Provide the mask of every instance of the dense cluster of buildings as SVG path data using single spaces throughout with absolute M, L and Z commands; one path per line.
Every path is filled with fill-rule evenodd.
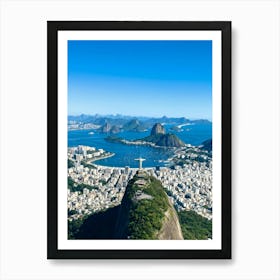
M 177 149 L 172 159 L 175 168 L 160 168 L 160 170 L 155 172 L 154 176 L 161 181 L 164 187 L 171 198 L 173 203 L 178 210 L 192 210 L 209 219 L 212 219 L 212 154 L 206 150 L 202 150 L 198 147 L 196 147 L 189 145 L 185 147 Z
M 95 149 L 97 148 L 87 146 L 79 145 L 80 146 L 68 148 L 68 160 L 72 161 L 77 165 L 81 165 L 81 163 L 85 162 L 90 165 L 93 161 L 109 157 L 114 155 L 114 153 L 106 152 L 105 150 L 101 149 Z
M 166 190 L 172 201 L 175 207 L 179 210 L 192 210 L 205 217 L 211 220 L 212 216 L 212 173 L 211 169 L 206 166 L 206 163 L 199 163 L 194 161 L 192 164 L 186 164 L 182 167 L 178 166 L 175 166 L 175 169 L 166 168 L 162 168 L 158 171 L 155 171 L 153 175 L 162 182 L 163 186 Z
M 96 125 L 92 123 L 88 123 L 73 121 L 68 121 L 68 130 L 83 130 L 92 129 L 96 129 L 100 127 L 100 125 Z
M 106 167 L 89 163 L 100 158 L 113 155 L 103 150 L 85 146 L 80 146 L 68 149 L 68 159 L 73 162 L 72 166 L 68 168 L 68 176 L 74 184 L 72 191 L 68 188 L 68 211 L 70 220 L 80 218 L 84 215 L 100 211 L 113 206 L 120 204 L 128 182 L 136 173 L 137 169 L 127 167 L 123 168 L 113 167 Z M 171 168 L 167 167 L 149 168 L 145 168 L 146 172 L 160 180 L 165 188 L 170 199 L 174 205 L 179 211 L 192 210 L 209 219 L 212 219 L 212 164 L 211 157 L 200 153 L 200 150 L 193 147 L 185 147 L 177 150 L 173 159 L 175 164 L 180 159 L 180 165 L 175 165 Z M 189 159 L 203 156 L 204 160 L 197 161 Z M 73 191 L 74 188 L 83 184 L 82 190 L 77 191 Z
M 73 183 L 73 189 L 77 188 L 79 191 L 72 191 L 68 188 L 68 205 L 69 219 L 75 218 L 80 218 L 84 215 L 100 211 L 113 206 L 120 204 L 128 181 L 134 176 L 135 172 L 129 168 L 113 168 L 90 164 L 90 161 L 106 157 L 112 154 L 100 149 L 98 150 L 94 148 L 86 146 L 79 146 L 72 148 L 68 148 L 68 159 L 73 162 L 72 166 L 68 170 L 68 178 L 70 178 Z M 83 189 L 81 192 L 79 186 L 83 185 Z

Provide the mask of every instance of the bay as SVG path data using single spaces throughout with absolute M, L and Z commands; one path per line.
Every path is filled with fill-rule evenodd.
M 98 149 L 104 149 L 104 150 L 115 154 L 114 156 L 96 161 L 95 163 L 100 165 L 114 167 L 123 167 L 128 166 L 132 168 L 138 167 L 138 162 L 134 159 L 140 157 L 147 159 L 143 163 L 143 167 L 147 167 L 166 166 L 168 162 L 164 162 L 173 154 L 173 149 L 165 148 L 155 148 L 146 146 L 126 145 L 119 143 L 112 143 L 105 140 L 108 134 L 100 133 L 94 130 L 72 130 L 68 132 L 68 147 L 72 147 L 80 145 L 84 145 L 94 147 Z M 182 131 L 176 132 L 170 130 L 171 125 L 166 125 L 164 126 L 167 132 L 174 133 L 187 144 L 190 144 L 195 146 L 199 145 L 206 140 L 212 138 L 212 123 L 207 123 L 205 124 L 195 124 L 182 127 Z M 144 132 L 122 132 L 114 135 L 114 136 L 123 138 L 129 140 L 140 139 L 151 134 L 149 130 Z M 88 134 L 91 132 L 95 134 Z

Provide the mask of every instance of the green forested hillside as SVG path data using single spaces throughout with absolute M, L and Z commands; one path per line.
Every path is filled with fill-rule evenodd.
M 74 220 L 68 223 L 69 235 L 69 239 L 159 239 L 167 236 L 171 239 L 183 239 L 178 219 L 175 210 L 168 200 L 168 198 L 161 184 L 158 180 L 144 172 L 138 172 L 129 183 L 126 189 L 124 196 L 120 205 L 88 216 L 81 220 Z
M 168 198 L 160 182 L 156 179 L 143 171 L 139 171 L 129 182 L 121 204 L 115 207 L 96 213 L 86 216 L 82 219 L 70 221 L 68 223 L 68 238 L 71 239 L 175 239 L 206 240 L 212 237 L 212 222 L 193 211 L 181 211 L 176 214 L 173 206 L 169 203 Z M 71 189 L 82 191 L 83 185 L 73 186 L 71 179 L 68 187 Z
M 162 225 L 164 214 L 168 207 L 168 200 L 167 196 L 164 191 L 160 182 L 154 178 L 147 176 L 144 180 L 148 183 L 142 188 L 139 187 L 135 181 L 128 186 L 126 195 L 123 202 L 129 204 L 128 229 L 127 235 L 128 235 L 130 239 L 156 239 L 156 235 L 160 229 Z M 150 196 L 152 198 L 148 199 L 135 200 L 136 192 L 140 190 L 140 188 L 142 192 L 142 193 Z
M 192 211 L 179 211 L 178 214 L 182 231 L 184 239 L 196 240 L 201 240 L 205 239 L 212 238 L 212 221 L 209 220 L 197 214 L 196 212 Z

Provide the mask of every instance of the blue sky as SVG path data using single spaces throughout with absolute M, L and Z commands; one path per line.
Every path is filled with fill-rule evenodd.
M 162 116 L 212 119 L 212 41 L 183 41 L 68 41 L 68 115 L 89 114 L 121 114 L 125 115 L 158 117 Z

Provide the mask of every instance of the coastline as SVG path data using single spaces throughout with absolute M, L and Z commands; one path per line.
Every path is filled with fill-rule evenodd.
M 91 163 L 102 159 L 109 158 L 115 155 L 115 153 L 110 153 L 109 155 L 98 157 L 100 158 L 90 159 L 89 162 Z
M 111 157 L 115 155 L 115 153 L 110 153 L 109 155 L 103 156 L 93 159 L 92 158 L 85 161 L 85 163 L 94 167 L 98 164 L 94 164 L 94 162 L 100 160 Z
M 115 143 L 119 143 L 125 145 L 145 146 L 146 146 L 159 149 L 175 149 L 179 147 L 171 147 L 163 146 L 159 146 L 151 142 L 144 141 L 138 140 L 130 141 L 125 139 L 119 138 L 121 139 L 111 139 L 105 138 L 105 141 Z

